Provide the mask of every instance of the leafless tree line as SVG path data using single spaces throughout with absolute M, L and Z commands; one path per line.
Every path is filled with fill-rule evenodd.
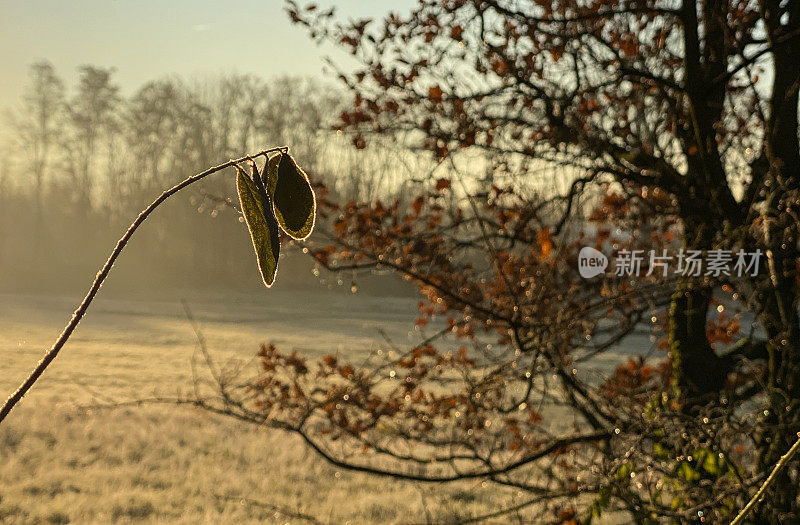
M 233 74 L 192 81 L 173 76 L 147 82 L 126 97 L 115 79 L 115 69 L 81 65 L 76 86 L 67 87 L 52 64 L 41 62 L 32 65 L 23 97 L 15 107 L 6 109 L 2 118 L 6 139 L 0 147 L 0 288 L 45 289 L 82 287 L 125 226 L 144 204 L 163 189 L 205 167 L 269 146 L 288 145 L 315 180 L 324 181 L 343 199 L 367 199 L 400 190 L 405 173 L 413 169 L 407 149 L 384 145 L 360 152 L 348 147 L 348 139 L 337 135 L 330 126 L 347 101 L 344 94 L 314 79 L 285 77 L 265 79 L 251 75 Z M 238 220 L 232 181 L 222 176 L 166 206 L 122 263 L 120 282 L 142 286 L 251 285 L 252 271 L 247 234 Z M 285 272 L 283 280 L 298 283 L 310 274 Z

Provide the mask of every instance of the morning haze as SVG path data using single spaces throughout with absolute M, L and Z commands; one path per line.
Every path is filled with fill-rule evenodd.
M 0 1 L 0 390 L 9 396 L 0 406 L 0 523 L 548 523 L 566 525 L 641 523 L 800 523 L 800 61 L 800 2 L 793 0 L 391 0 L 88 1 Z
M 347 100 L 324 73 L 324 54 L 346 65 L 349 57 L 333 47 L 314 44 L 303 30 L 291 24 L 279 1 L 199 2 L 98 2 L 0 2 L 0 162 L 0 388 L 12 392 L 50 345 L 129 222 L 161 191 L 182 179 L 224 161 L 273 146 L 287 145 L 315 183 L 325 181 L 337 197 L 360 200 L 398 189 L 400 172 L 416 162 L 399 149 L 357 152 L 330 127 Z M 147 408 L 106 421 L 77 407 L 191 392 L 206 373 L 195 369 L 199 341 L 226 367 L 235 361 L 251 365 L 261 343 L 271 341 L 316 357 L 329 354 L 366 356 L 383 337 L 405 342 L 416 310 L 415 301 L 406 297 L 384 300 L 363 294 L 408 296 L 408 286 L 397 278 L 362 279 L 323 272 L 299 247 L 285 241 L 276 286 L 267 291 L 261 283 L 248 233 L 240 215 L 232 168 L 175 196 L 151 217 L 132 240 L 68 347 L 0 428 L 0 522 L 163 522 L 252 523 L 305 516 L 304 494 L 329 516 L 363 515 L 390 516 L 392 504 L 368 494 L 379 494 L 380 483 L 344 476 L 316 458 L 306 457 L 302 444 L 286 435 L 273 438 L 283 453 L 262 459 L 261 431 L 173 408 Z M 286 492 L 265 507 L 245 485 L 262 484 L 267 472 L 277 473 Z M 366 12 L 359 1 L 337 2 L 343 14 L 383 13 L 396 2 L 372 2 Z M 250 450 L 238 460 L 252 472 L 243 478 L 232 473 L 222 458 L 241 445 Z M 341 513 L 341 500 L 360 494 L 362 502 Z M 413 486 L 398 487 L 397 497 L 413 498 Z M 141 478 L 142 469 L 155 473 L 160 480 Z M 32 457 L 43 469 L 21 467 Z M 56 462 L 45 459 L 54 445 L 58 449 Z M 331 224 L 318 216 L 318 232 Z M 97 437 L 76 439 L 75 431 Z M 40 442 L 37 427 L 50 437 Z

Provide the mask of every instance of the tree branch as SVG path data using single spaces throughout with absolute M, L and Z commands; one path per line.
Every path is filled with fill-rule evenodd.
M 45 354 L 28 377 L 8 398 L 0 410 L 0 424 L 14 407 L 24 396 L 54 359 L 79 324 L 125 246 L 138 228 L 156 208 L 173 195 L 182 189 L 210 175 L 237 164 L 256 157 L 265 156 L 272 152 L 285 151 L 285 146 L 264 150 L 258 153 L 231 160 L 190 177 L 165 191 L 140 213 L 117 243 L 114 249 L 94 280 L 86 296 L 74 312 L 72 317 L 54 344 Z

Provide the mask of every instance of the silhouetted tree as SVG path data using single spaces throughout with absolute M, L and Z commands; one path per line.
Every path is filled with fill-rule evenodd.
M 41 227 L 45 178 L 53 147 L 58 142 L 64 101 L 64 86 L 62 81 L 57 75 L 53 66 L 49 62 L 43 61 L 31 65 L 29 69 L 29 83 L 26 87 L 21 110 L 12 116 L 12 121 L 15 139 L 29 160 L 34 179 L 34 194 L 36 230 L 38 234 L 42 233 Z

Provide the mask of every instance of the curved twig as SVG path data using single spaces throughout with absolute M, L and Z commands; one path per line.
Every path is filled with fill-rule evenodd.
M 0 409 L 0 424 L 14 407 L 24 396 L 54 359 L 67 341 L 85 314 L 89 306 L 127 243 L 137 229 L 158 206 L 171 196 L 186 187 L 210 175 L 255 157 L 266 156 L 270 153 L 280 151 L 286 151 L 287 147 L 277 147 L 264 150 L 258 153 L 231 160 L 192 176 L 165 191 L 140 213 L 117 243 L 106 262 L 96 276 L 88 292 L 74 313 L 71 319 L 51 348 L 47 351 L 28 377 L 8 398 Z

